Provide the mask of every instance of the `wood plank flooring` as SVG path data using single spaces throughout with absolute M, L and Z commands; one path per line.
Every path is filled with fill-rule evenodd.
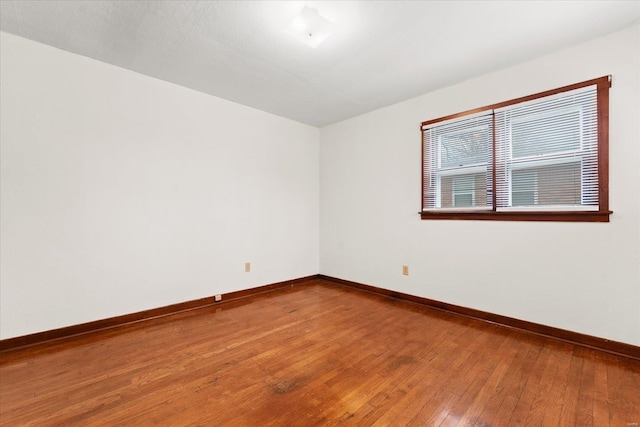
M 4 426 L 43 425 L 97 425 L 324 426 L 328 425 L 385 426 L 640 426 L 640 362 L 387 298 L 314 279 L 302 285 L 112 330 L 6 353 L 0 359 L 0 424 Z

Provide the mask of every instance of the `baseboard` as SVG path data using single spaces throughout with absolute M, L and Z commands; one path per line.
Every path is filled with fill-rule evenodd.
M 635 359 L 640 360 L 640 347 L 625 343 L 619 342 L 535 323 L 465 307 L 454 305 L 439 301 L 390 290 L 360 283 L 319 274 L 318 278 L 324 280 L 349 287 L 380 295 L 413 302 L 435 309 L 502 326 L 574 344 Z
M 216 302 L 214 296 L 184 302 L 138 312 L 89 322 L 27 335 L 0 340 L 0 354 L 9 351 L 86 334 L 121 327 L 178 313 L 198 309 L 247 297 L 262 293 L 296 285 L 310 280 L 317 279 L 318 275 L 313 275 L 243 290 L 222 294 L 222 301 Z
M 498 325 L 614 354 L 640 360 L 640 347 L 636 346 L 522 320 L 408 294 L 320 274 L 270 284 L 229 293 L 222 295 L 222 301 L 216 302 L 213 296 L 100 320 L 70 326 L 2 340 L 0 340 L 0 353 L 86 334 L 125 326 L 187 311 L 194 310 L 296 285 L 316 279 L 323 280 L 367 292 L 420 304 L 431 308 Z

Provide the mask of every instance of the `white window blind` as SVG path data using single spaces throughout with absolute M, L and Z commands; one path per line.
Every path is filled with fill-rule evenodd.
M 490 170 L 493 132 L 492 127 L 492 116 L 486 114 L 439 125 L 425 130 L 424 137 L 425 148 L 430 154 L 424 166 L 426 171 L 424 184 L 427 196 L 424 208 L 429 209 L 490 208 L 492 204 L 492 197 L 490 193 L 492 186 L 492 174 Z
M 496 176 L 497 210 L 513 208 L 522 210 L 545 209 L 577 210 L 584 209 L 598 210 L 598 152 L 597 95 L 595 85 L 577 90 L 520 104 L 516 104 L 495 112 L 496 134 Z

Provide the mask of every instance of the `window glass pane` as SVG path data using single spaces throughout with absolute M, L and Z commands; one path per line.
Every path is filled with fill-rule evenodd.
M 512 154 L 514 158 L 544 155 L 554 153 L 579 150 L 581 145 L 580 140 L 581 136 L 580 111 L 576 110 L 571 111 L 561 110 L 542 115 L 536 115 L 515 119 L 512 123 Z
M 546 166 L 514 170 L 512 174 L 512 206 L 551 205 L 580 205 L 582 197 L 581 168 L 580 162 L 572 162 Z
M 454 197 L 454 206 L 457 207 L 472 207 L 473 205 L 473 195 L 470 193 L 466 194 L 455 194 Z
M 441 207 L 445 208 L 462 207 L 486 206 L 487 202 L 487 172 L 481 172 L 479 173 L 474 173 L 454 175 L 442 176 L 441 181 L 440 193 L 441 199 Z
M 537 180 L 537 170 L 528 170 L 517 170 L 512 173 L 512 206 L 532 206 L 537 204 L 537 189 L 538 185 Z
M 478 128 L 444 134 L 440 136 L 440 167 L 455 167 L 476 164 L 486 163 L 489 151 L 489 144 L 491 136 L 487 127 Z

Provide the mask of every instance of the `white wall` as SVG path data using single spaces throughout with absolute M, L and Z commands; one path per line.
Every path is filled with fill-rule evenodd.
M 0 276 L 0 339 L 8 338 L 289 279 L 320 273 L 620 341 L 640 345 L 640 102 L 639 28 L 634 27 L 543 58 L 484 76 L 321 129 L 318 159 L 318 129 L 0 32 L 1 253 Z M 615 78 L 611 93 L 611 207 L 615 212 L 609 224 L 420 221 L 420 121 L 608 74 Z M 411 266 L 410 277 L 401 276 L 402 263 Z M 242 272 L 245 260 L 253 263 L 252 273 Z M 320 267 L 318 263 L 318 223 L 320 227 Z
M 637 26 L 542 58 L 481 77 L 321 129 L 321 180 L 320 272 L 324 274 L 609 339 L 640 345 L 640 128 L 640 34 Z M 602 76 L 613 74 L 613 86 L 610 92 L 610 204 L 614 213 L 610 223 L 544 223 L 469 221 L 421 221 L 418 213 L 420 206 L 420 122 L 427 120 Z M 410 265 L 410 276 L 401 276 L 402 264 Z
M 8 338 L 318 273 L 319 175 L 318 129 L 11 35 L 0 32 L 1 218 L 0 339 Z M 244 274 L 244 261 L 252 261 L 253 272 Z

